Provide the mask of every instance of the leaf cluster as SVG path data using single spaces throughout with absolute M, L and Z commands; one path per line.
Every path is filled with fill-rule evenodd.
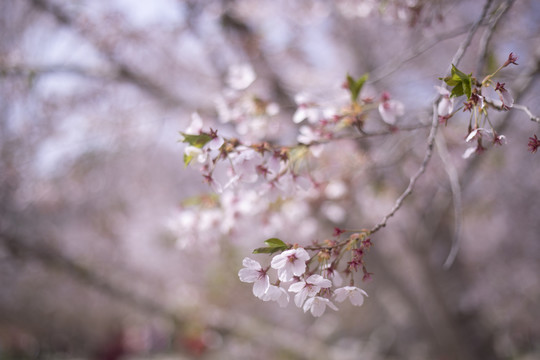
M 456 97 L 466 95 L 469 100 L 472 94 L 472 84 L 473 82 L 472 73 L 468 75 L 459 70 L 456 66 L 452 64 L 451 76 L 443 78 L 439 78 L 440 80 L 444 80 L 447 85 L 453 87 L 451 91 L 451 96 Z

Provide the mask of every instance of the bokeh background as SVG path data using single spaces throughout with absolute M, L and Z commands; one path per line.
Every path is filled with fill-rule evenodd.
M 370 228 L 387 212 L 423 159 L 436 78 L 446 75 L 454 54 L 487 1 L 397 0 L 298 0 L 141 0 L 3 0 L 0 7 L 0 359 L 539 359 L 540 347 L 540 155 L 527 152 L 527 139 L 540 131 L 524 112 L 513 110 L 489 115 L 494 126 L 509 142 L 465 161 L 468 113 L 459 113 L 440 129 L 440 139 L 430 166 L 403 207 L 373 239 L 374 246 L 366 258 L 374 280 L 361 285 L 370 295 L 360 309 L 347 304 L 316 319 L 290 304 L 286 309 L 256 299 L 237 275 L 243 257 L 269 237 L 278 236 L 285 241 L 308 244 L 331 236 L 334 227 Z M 371 74 L 366 89 L 376 99 L 385 90 L 405 104 L 405 114 L 397 125 L 419 129 L 327 145 L 321 157 L 313 161 L 313 175 L 322 185 L 309 194 L 270 208 L 264 196 L 250 191 L 217 198 L 203 182 L 197 167 L 185 167 L 179 133 L 189 125 L 196 110 L 206 124 L 226 134 L 238 134 L 285 144 L 295 143 L 299 128 L 291 120 L 296 109 L 295 94 L 306 92 L 319 103 L 340 104 L 344 91 L 341 87 L 346 74 Z M 481 77 L 504 62 L 511 51 L 518 55 L 519 66 L 506 67 L 498 76 L 517 100 L 539 116 L 540 1 L 493 1 L 459 68 Z M 249 63 L 257 77 L 249 88 L 235 93 L 228 82 L 231 67 Z M 449 270 L 442 266 L 458 233 L 460 249 Z M 387 129 L 374 111 L 365 123 L 368 129 Z M 278 105 L 280 112 L 257 112 L 260 103 Z M 452 191 L 451 180 L 458 178 L 462 201 Z M 240 111 L 235 121 L 224 122 L 225 112 Z M 268 263 L 270 258 L 258 254 L 255 259 Z

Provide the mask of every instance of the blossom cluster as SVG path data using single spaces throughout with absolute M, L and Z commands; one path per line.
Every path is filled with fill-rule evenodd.
M 492 78 L 502 69 L 512 64 L 517 65 L 517 56 L 510 52 L 507 60 L 494 72 L 486 77 L 480 82 L 470 74 L 465 74 L 454 66 L 452 66 L 452 75 L 443 79 L 447 85 L 453 87 L 451 91 L 442 86 L 436 86 L 440 99 L 437 110 L 440 121 L 445 123 L 461 109 L 465 112 L 469 112 L 470 116 L 468 129 L 468 133 L 465 140 L 468 143 L 474 140 L 475 144 L 465 150 L 462 157 L 466 159 L 472 156 L 470 155 L 482 153 L 486 150 L 485 143 L 482 141 L 488 139 L 493 145 L 502 145 L 506 143 L 506 137 L 497 133 L 489 119 L 489 109 L 503 110 L 508 110 L 514 106 L 514 99 L 510 93 L 506 88 L 506 83 L 493 82 Z M 457 97 L 466 96 L 466 100 L 460 108 L 454 109 Z
M 193 113 L 190 125 L 181 134 L 181 141 L 187 144 L 184 150 L 184 162 L 186 166 L 198 164 L 206 183 L 217 193 L 240 186 L 247 188 L 255 188 L 260 195 L 275 200 L 280 197 L 288 198 L 295 195 L 298 190 L 306 190 L 317 183 L 306 165 L 310 157 L 319 157 L 327 144 L 332 141 L 365 135 L 364 126 L 368 113 L 374 110 L 378 110 L 380 122 L 389 129 L 395 129 L 398 118 L 404 114 L 404 104 L 392 98 L 388 92 L 383 92 L 377 101 L 363 86 L 368 78 L 367 74 L 357 79 L 348 76 L 343 87 L 351 99 L 339 106 L 324 105 L 313 99 L 310 95 L 302 93 L 295 97 L 297 108 L 288 126 L 298 124 L 297 144 L 285 146 L 264 140 L 262 135 L 266 131 L 254 131 L 253 123 L 260 130 L 270 123 L 263 120 L 278 113 L 280 108 L 255 96 L 243 94 L 255 78 L 249 66 L 234 70 L 230 78 L 229 101 L 222 99 L 218 102 L 218 114 L 223 123 L 234 123 L 236 135 L 230 136 L 222 136 L 223 131 L 204 125 L 202 117 L 197 113 Z
M 253 283 L 253 294 L 258 298 L 264 301 L 275 301 L 282 307 L 286 307 L 290 300 L 290 293 L 294 293 L 294 304 L 305 312 L 310 311 L 313 316 L 320 317 L 325 311 L 327 307 L 337 311 L 338 309 L 332 301 L 342 302 L 348 299 L 354 306 L 361 306 L 367 293 L 354 285 L 351 274 L 351 285 L 342 287 L 343 280 L 335 268 L 335 262 L 329 265 L 325 260 L 318 268 L 322 274 L 311 272 L 308 265 L 313 259 L 305 248 L 299 247 L 294 247 L 280 253 L 272 258 L 270 266 L 263 268 L 260 263 L 248 257 L 244 258 L 243 263 L 244 268 L 240 269 L 238 274 L 241 282 Z M 271 268 L 277 272 L 275 283 L 271 282 L 269 272 Z
M 219 205 L 183 220 L 181 228 L 189 231 L 201 227 L 211 235 L 202 237 L 208 239 L 220 234 L 231 234 L 242 218 L 262 214 L 272 207 L 278 209 L 291 198 L 307 198 L 310 191 L 322 194 L 320 173 L 312 172 L 309 159 L 324 159 L 324 153 L 332 143 L 346 139 L 357 139 L 371 134 L 366 129 L 376 124 L 390 135 L 399 130 L 398 124 L 405 111 L 403 103 L 395 99 L 387 92 L 377 94 L 365 86 L 369 75 L 354 78 L 348 75 L 343 86 L 348 96 L 348 100 L 336 105 L 327 105 L 307 93 L 295 95 L 296 109 L 292 118 L 286 119 L 286 127 L 298 130 L 295 145 L 285 145 L 267 138 L 269 128 L 282 126 L 279 121 L 268 121 L 279 113 L 278 106 L 257 96 L 249 95 L 246 91 L 255 80 L 255 74 L 249 66 L 240 66 L 231 70 L 228 78 L 229 90 L 217 103 L 219 118 L 226 127 L 215 130 L 212 124 L 206 125 L 198 113 L 193 114 L 190 126 L 180 134 L 186 146 L 184 150 L 184 165 L 198 165 L 205 181 L 220 196 Z M 333 239 L 318 243 L 308 238 L 312 245 L 304 247 L 285 243 L 275 237 L 265 241 L 268 247 L 255 249 L 254 253 L 277 253 L 266 268 L 252 258 L 243 259 L 244 268 L 239 271 L 240 281 L 253 283 L 253 294 L 264 301 L 276 301 L 281 306 L 287 305 L 293 292 L 295 305 L 320 317 L 327 307 L 338 310 L 333 301 L 341 302 L 348 298 L 353 305 L 362 306 L 365 291 L 354 286 L 354 274 L 361 271 L 363 280 L 369 280 L 372 274 L 367 271 L 363 257 L 371 245 L 370 236 L 386 223 L 382 223 L 369 230 L 357 230 L 341 241 L 343 230 L 336 229 Z M 447 86 L 435 86 L 438 96 L 435 115 L 446 125 L 461 110 L 470 114 L 468 130 L 464 142 L 475 144 L 464 151 L 463 159 L 486 150 L 486 140 L 495 145 L 506 144 L 506 137 L 495 130 L 489 118 L 491 111 L 506 111 L 514 107 L 514 101 L 505 84 L 491 80 L 499 71 L 512 64 L 517 65 L 517 58 L 512 52 L 501 67 L 480 81 L 453 65 L 451 75 L 442 79 Z M 328 197 L 334 192 L 344 193 L 334 184 L 340 184 L 339 179 L 326 180 Z M 529 139 L 529 150 L 535 153 L 540 144 L 536 136 Z M 335 223 L 343 221 L 345 216 L 334 213 L 326 218 Z M 343 286 L 343 278 L 349 278 L 349 286 Z M 256 208 L 242 204 L 259 204 Z M 460 106 L 457 100 L 466 97 Z

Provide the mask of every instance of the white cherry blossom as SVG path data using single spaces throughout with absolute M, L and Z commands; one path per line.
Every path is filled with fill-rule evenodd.
M 297 293 L 295 296 L 294 301 L 297 307 L 301 307 L 304 302 L 306 298 L 315 296 L 323 288 L 329 288 L 332 284 L 330 280 L 324 278 L 320 275 L 314 274 L 309 277 L 304 281 L 300 281 L 291 285 L 288 291 Z
M 226 81 L 229 86 L 233 89 L 237 90 L 241 90 L 245 89 L 252 84 L 256 77 L 255 73 L 251 65 L 247 64 L 238 64 L 231 66 L 228 72 Z
M 396 123 L 397 117 L 404 115 L 404 105 L 399 101 L 390 99 L 389 93 L 383 93 L 382 101 L 379 105 L 378 109 L 381 116 L 384 122 L 390 125 L 394 125 Z
M 280 281 L 287 282 L 292 280 L 294 276 L 298 276 L 302 275 L 305 271 L 306 267 L 306 262 L 310 257 L 308 253 L 304 248 L 293 249 L 287 250 L 276 256 L 272 259 L 271 263 L 271 267 L 278 270 L 278 277 Z
M 454 103 L 455 99 L 450 97 L 450 92 L 446 89 L 442 87 L 438 86 L 435 86 L 435 87 L 440 95 L 441 95 L 441 99 L 438 105 L 438 115 L 441 116 L 447 116 L 453 113 Z
M 261 298 L 264 301 L 276 301 L 279 305 L 281 307 L 285 307 L 289 303 L 289 299 L 290 299 L 289 295 L 285 289 L 281 287 L 273 285 L 270 285 L 266 292 Z
M 339 288 L 334 291 L 335 297 L 335 301 L 342 302 L 348 298 L 353 305 L 357 306 L 361 306 L 364 301 L 364 297 L 369 295 L 363 290 L 357 287 L 353 286 L 344 286 L 346 287 Z
M 310 310 L 313 316 L 318 317 L 322 316 L 325 311 L 327 306 L 331 308 L 336 311 L 339 309 L 328 299 L 318 296 L 308 298 L 303 307 L 304 312 Z
M 256 297 L 261 298 L 264 296 L 270 286 L 269 277 L 266 273 L 266 271 L 261 267 L 260 263 L 250 258 L 247 257 L 243 259 L 243 264 L 244 268 L 240 269 L 238 274 L 241 281 L 248 283 L 254 283 L 253 288 L 253 293 Z

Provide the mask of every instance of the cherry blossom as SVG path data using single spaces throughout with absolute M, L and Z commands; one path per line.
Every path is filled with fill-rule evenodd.
M 281 307 L 286 307 L 288 303 L 290 298 L 289 295 L 285 289 L 281 287 L 273 285 L 270 285 L 267 290 L 265 294 L 261 297 L 261 300 L 266 301 L 276 301 L 279 305 Z
M 394 125 L 396 123 L 397 117 L 404 115 L 404 105 L 399 101 L 390 99 L 390 95 L 385 92 L 382 96 L 382 100 L 378 108 L 380 114 L 384 122 L 390 125 Z
M 306 94 L 301 93 L 295 96 L 295 101 L 298 106 L 297 110 L 293 116 L 293 123 L 299 123 L 307 119 L 311 123 L 316 123 L 322 118 L 322 113 L 315 103 L 310 100 Z
M 255 73 L 251 65 L 247 64 L 238 64 L 230 67 L 227 77 L 226 81 L 229 86 L 233 89 L 238 90 L 242 90 L 246 88 L 253 83 L 256 77 Z
M 306 261 L 310 259 L 308 252 L 302 248 L 293 249 L 287 250 L 276 256 L 272 259 L 271 263 L 271 267 L 278 270 L 278 277 L 280 281 L 287 282 L 292 280 L 294 276 L 298 276 L 302 275 L 305 271 L 306 267 Z
M 514 101 L 513 97 L 512 96 L 505 88 L 505 83 L 500 84 L 502 83 L 497 82 L 495 90 L 499 93 L 500 100 L 502 101 L 502 106 L 505 110 L 506 109 L 513 107 Z
M 347 286 L 334 290 L 335 297 L 335 301 L 342 302 L 348 298 L 353 305 L 357 306 L 361 306 L 364 301 L 364 297 L 369 295 L 363 290 L 357 287 L 353 286 Z
M 336 311 L 339 309 L 328 299 L 318 296 L 308 298 L 303 307 L 304 312 L 310 310 L 312 315 L 316 317 L 319 317 L 323 315 L 325 311 L 327 306 L 331 308 Z
M 439 117 L 440 116 L 447 116 L 451 114 L 452 114 L 454 106 L 454 101 L 455 99 L 450 97 L 450 92 L 446 89 L 442 87 L 438 86 L 434 87 L 439 91 L 437 92 L 441 95 L 441 99 L 440 101 L 437 108 Z
M 249 283 L 254 283 L 253 289 L 253 293 L 256 297 L 261 298 L 264 296 L 270 286 L 269 277 L 266 273 L 267 271 L 261 267 L 260 263 L 250 258 L 247 257 L 243 259 L 243 264 L 244 268 L 240 269 L 238 275 L 241 281 Z
M 339 272 L 331 266 L 326 266 L 323 270 L 323 274 L 325 278 L 329 279 L 333 282 L 334 286 L 341 286 L 343 280 Z
M 309 277 L 304 281 L 300 281 L 291 285 L 288 291 L 297 293 L 295 296 L 294 301 L 297 307 L 301 307 L 307 297 L 312 297 L 316 295 L 322 288 L 329 288 L 332 284 L 330 280 L 324 278 L 320 275 L 314 274 Z

